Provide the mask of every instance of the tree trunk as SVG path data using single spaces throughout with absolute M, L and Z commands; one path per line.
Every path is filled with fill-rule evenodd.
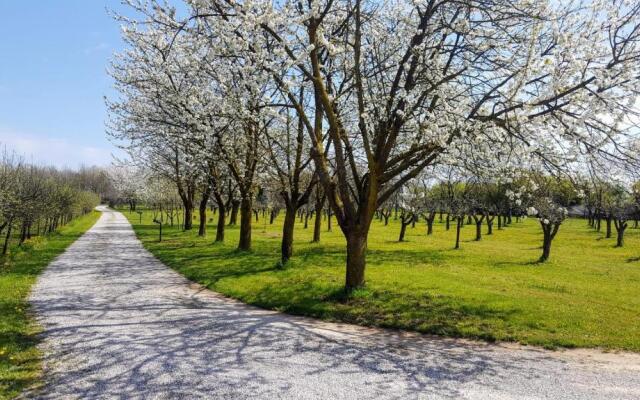
M 273 224 L 276 217 L 276 213 L 275 209 L 272 209 L 270 215 L 270 219 L 269 224 L 271 225 Z
M 612 219 L 611 217 L 607 217 L 606 220 L 606 238 L 611 238 L 612 236 Z
M 292 253 L 294 230 L 296 218 L 296 209 L 292 206 L 287 206 L 284 220 L 283 229 L 283 233 L 281 247 L 281 261 L 282 265 L 286 264 L 291 257 Z
M 551 242 L 550 233 L 544 231 L 543 242 L 543 252 L 540 258 L 539 262 L 544 262 L 548 260 L 550 254 Z
M 460 245 L 460 233 L 463 222 L 463 217 L 456 217 L 456 241 L 454 249 L 459 249 Z
M 405 222 L 405 217 L 401 217 L 401 228 L 398 242 L 403 242 L 404 240 L 405 235 L 407 226 L 411 224 L 413 220 L 414 219 L 409 219 L 409 220 Z
M 431 218 L 427 218 L 427 235 L 432 235 L 433 233 L 433 229 L 434 219 L 436 218 L 429 217 Z
M 27 223 L 26 221 L 22 223 L 19 242 L 18 246 L 23 246 L 21 245 L 25 242 L 27 234 Z
M 209 196 L 207 193 L 206 197 L 204 194 L 199 206 L 199 226 L 198 235 L 203 237 L 206 235 L 207 211 L 207 205 Z
M 233 200 L 231 204 L 232 206 L 229 224 L 231 226 L 235 226 L 237 223 L 237 219 L 240 203 L 241 202 L 237 200 Z
M 322 219 L 322 211 L 324 203 L 324 199 L 316 195 L 315 211 L 313 239 L 312 242 L 316 243 L 320 242 L 320 238 Z
M 486 216 L 487 228 L 487 235 L 492 235 L 493 231 L 493 222 L 495 218 L 495 216 Z
M 224 242 L 225 226 L 226 209 L 224 205 L 220 204 L 218 212 L 218 219 L 216 229 L 216 235 L 215 242 Z
M 252 209 L 252 202 L 250 197 L 243 197 L 241 201 L 240 208 L 240 235 L 238 249 L 248 251 L 251 249 Z
M 193 205 L 191 202 L 187 201 L 184 204 L 184 230 L 191 230 L 193 225 Z
M 543 231 L 543 252 L 541 258 L 540 256 L 539 262 L 543 262 L 547 261 L 550 255 L 550 251 L 552 242 L 556 235 L 559 229 L 560 225 L 558 224 L 545 224 L 541 222 L 541 224 Z
M 364 280 L 365 274 L 367 243 L 367 233 L 357 231 L 346 234 L 347 244 L 347 254 L 346 277 L 345 287 L 347 291 L 351 291 L 354 289 L 364 286 L 365 282 Z
M 448 214 L 447 213 L 445 225 L 446 231 L 450 230 L 450 215 Z
M 615 220 L 615 226 L 617 233 L 617 240 L 616 247 L 623 247 L 624 243 L 624 234 L 626 229 L 628 225 L 626 221 L 622 220 Z
M 476 227 L 476 235 L 475 240 L 479 242 L 482 238 L 482 224 L 485 218 L 485 214 L 479 217 L 478 216 L 474 214 L 472 217 L 475 223 Z

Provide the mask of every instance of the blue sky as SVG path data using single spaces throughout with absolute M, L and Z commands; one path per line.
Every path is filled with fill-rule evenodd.
M 111 161 L 111 153 L 118 153 L 105 136 L 104 122 L 106 117 L 103 96 L 112 94 L 110 79 L 106 73 L 106 68 L 113 52 L 123 47 L 118 24 L 108 15 L 106 9 L 122 10 L 119 0 L 0 0 L 0 143 L 38 163 L 72 167 L 80 165 L 108 165 Z

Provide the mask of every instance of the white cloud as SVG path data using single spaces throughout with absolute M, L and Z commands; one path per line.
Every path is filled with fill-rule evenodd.
M 79 145 L 64 138 L 42 137 L 11 132 L 0 131 L 0 146 L 14 152 L 24 157 L 31 162 L 38 164 L 51 165 L 59 167 L 69 167 L 73 168 L 82 165 L 107 165 L 111 163 L 112 159 L 112 149 L 100 147 L 83 145 Z
M 87 55 L 94 54 L 92 53 L 97 53 L 111 49 L 109 44 L 105 42 L 101 42 L 93 46 L 85 48 L 84 50 L 84 54 Z

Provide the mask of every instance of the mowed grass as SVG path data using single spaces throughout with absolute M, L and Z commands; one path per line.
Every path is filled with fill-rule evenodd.
M 27 300 L 30 290 L 37 277 L 51 261 L 63 251 L 97 221 L 100 213 L 95 211 L 70 222 L 57 232 L 44 237 L 37 237 L 25 243 L 22 248 L 13 247 L 10 254 L 4 258 L 0 257 L 0 399 L 7 399 L 15 397 L 25 388 L 35 385 L 41 376 L 40 352 L 36 349 L 38 328 L 33 319 Z
M 325 220 L 320 244 L 312 244 L 312 220 L 307 230 L 297 221 L 295 233 L 294 259 L 284 268 L 278 268 L 282 214 L 274 225 L 265 224 L 263 219 L 254 224 L 252 252 L 236 251 L 238 227 L 227 228 L 225 245 L 213 245 L 214 225 L 210 225 L 207 238 L 197 237 L 197 229 L 183 233 L 179 227 L 165 227 L 163 243 L 157 241 L 158 227 L 151 222 L 151 212 L 145 212 L 140 224 L 138 214 L 125 212 L 145 246 L 161 260 L 187 277 L 213 290 L 248 303 L 293 314 L 298 314 L 371 326 L 405 329 L 447 336 L 518 342 L 549 347 L 594 347 L 640 351 L 640 229 L 628 228 L 625 248 L 615 248 L 615 239 L 605 239 L 603 234 L 588 228 L 585 220 L 574 219 L 564 222 L 553 245 L 550 261 L 543 264 L 535 263 L 541 252 L 541 231 L 537 221 L 530 219 L 510 226 L 476 242 L 474 224 L 463 227 L 461 249 L 453 250 L 455 230 L 446 231 L 443 223 L 436 223 L 433 236 L 427 236 L 424 222 L 408 229 L 405 243 L 398 243 L 399 221 L 392 221 L 385 227 L 379 220 L 373 223 L 370 236 L 365 288 L 347 297 L 343 294 L 345 253 L 344 240 L 334 220 L 333 232 L 327 232 Z

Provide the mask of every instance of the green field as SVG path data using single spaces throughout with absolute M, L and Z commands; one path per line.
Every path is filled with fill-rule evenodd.
M 151 224 L 151 212 L 144 212 L 142 224 L 138 223 L 138 214 L 125 212 L 145 246 L 161 260 L 187 277 L 221 293 L 265 308 L 364 325 L 406 329 L 449 336 L 520 342 L 548 347 L 594 347 L 640 351 L 640 229 L 628 228 L 625 248 L 614 248 L 615 241 L 587 227 L 586 220 L 575 219 L 564 222 L 553 245 L 550 262 L 538 265 L 542 235 L 537 221 L 529 219 L 500 230 L 478 242 L 474 242 L 475 225 L 463 227 L 461 250 L 453 250 L 455 230 L 445 231 L 444 224 L 438 223 L 432 236 L 426 236 L 425 223 L 407 231 L 407 242 L 398 243 L 399 221 L 391 221 L 387 227 L 375 220 L 370 234 L 366 289 L 358 290 L 347 298 L 343 293 L 345 252 L 343 239 L 335 222 L 333 232 L 327 232 L 324 221 L 321 244 L 311 244 L 312 223 L 307 230 L 297 223 L 293 260 L 284 269 L 278 268 L 282 214 L 274 225 L 265 225 L 263 219 L 253 225 L 254 250 L 248 253 L 235 251 L 238 227 L 228 228 L 225 245 L 212 245 L 215 232 L 212 224 L 206 238 L 197 238 L 197 227 L 191 232 L 183 232 L 177 227 L 165 227 L 163 243 L 157 243 L 157 225 Z
M 51 261 L 63 251 L 97 221 L 100 213 L 95 211 L 69 223 L 57 232 L 45 237 L 37 237 L 26 242 L 22 248 L 14 247 L 6 258 L 0 257 L 0 399 L 12 398 L 17 395 L 25 388 L 37 383 L 41 373 L 40 354 L 36 347 L 38 328 L 34 322 L 27 301 L 30 290 L 37 277 Z

